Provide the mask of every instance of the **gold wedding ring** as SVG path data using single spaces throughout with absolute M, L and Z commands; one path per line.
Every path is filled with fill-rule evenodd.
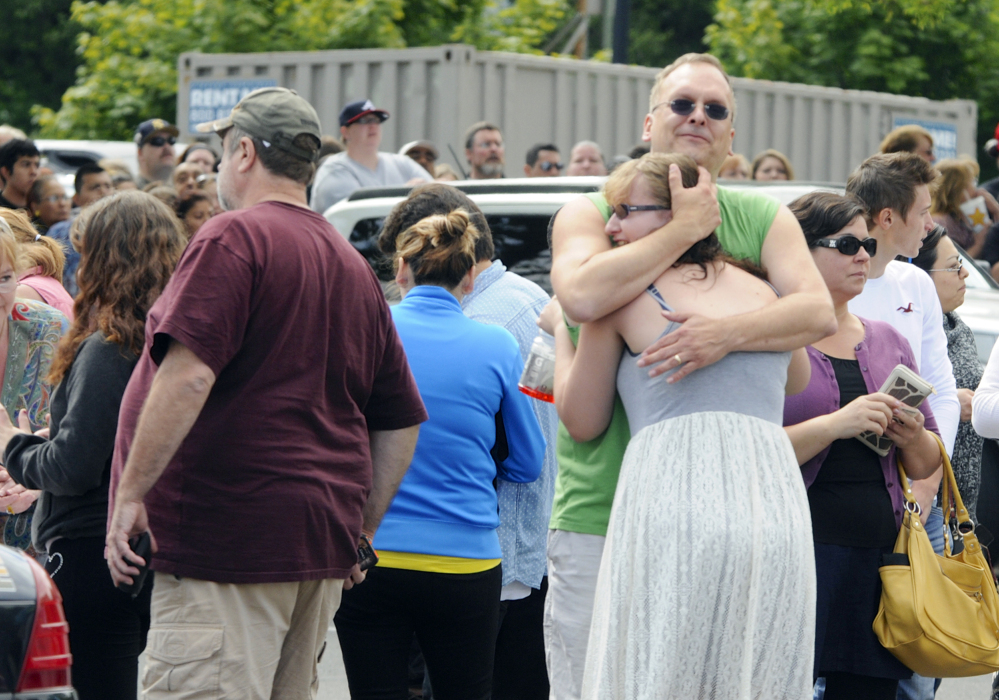
M 679 365 L 683 363 L 679 354 L 675 354 L 674 358 L 678 366 Z

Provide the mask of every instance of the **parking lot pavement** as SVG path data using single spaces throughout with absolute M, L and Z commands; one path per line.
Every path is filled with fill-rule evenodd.
M 335 629 L 331 626 L 327 639 L 327 647 L 319 666 L 320 685 L 317 700 L 350 700 L 342 659 Z M 990 675 L 976 677 L 948 679 L 944 680 L 936 696 L 936 700 L 989 700 L 992 679 Z
M 991 675 L 977 677 L 944 679 L 936 695 L 936 700 L 989 700 L 992 681 Z
M 320 682 L 317 700 L 350 700 L 349 694 L 339 643 L 337 639 L 335 628 L 331 625 L 327 638 L 327 646 L 319 665 L 318 673 Z

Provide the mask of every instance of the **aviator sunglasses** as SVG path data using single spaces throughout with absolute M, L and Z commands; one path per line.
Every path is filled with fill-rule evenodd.
M 640 205 L 618 204 L 613 207 L 614 212 L 620 220 L 626 219 L 631 212 L 638 211 L 669 210 L 668 207 L 660 205 Z
M 657 104 L 652 111 L 663 105 L 668 105 L 673 112 L 680 116 L 687 116 L 693 113 L 696 106 L 696 102 L 683 98 Z M 707 117 L 713 120 L 720 121 L 725 120 L 730 115 L 730 110 L 723 105 L 715 103 L 706 103 L 704 106 L 704 112 Z
M 171 146 L 176 144 L 176 138 L 172 136 L 167 137 L 159 136 L 155 136 L 146 140 L 146 144 L 155 147 L 161 147 L 168 143 Z
M 818 247 L 833 248 L 837 250 L 842 254 L 850 256 L 857 254 L 862 246 L 872 258 L 876 253 L 877 247 L 877 241 L 874 237 L 869 237 L 862 240 L 852 235 L 846 235 L 836 239 L 828 238 L 817 239 L 810 244 L 809 247 Z

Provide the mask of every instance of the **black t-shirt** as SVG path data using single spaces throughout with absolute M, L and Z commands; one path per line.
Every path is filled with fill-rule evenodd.
M 845 546 L 871 548 L 889 546 L 895 542 L 898 533 L 889 492 L 885 484 L 880 460 L 877 454 L 854 438 L 835 440 L 813 484 L 808 491 L 813 527 L 813 537 L 816 542 Z M 857 361 L 828 357 L 835 372 L 840 391 L 840 406 L 845 406 L 860 396 L 869 394 Z
M 2 192 L 0 192 L 0 207 L 4 208 L 13 209 L 26 209 L 26 206 L 20 206 L 15 204 L 3 196 Z

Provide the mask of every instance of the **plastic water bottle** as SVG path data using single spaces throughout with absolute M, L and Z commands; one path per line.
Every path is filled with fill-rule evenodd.
M 554 404 L 553 392 L 555 369 L 555 342 L 553 336 L 545 332 L 541 331 L 534 341 L 521 378 L 519 382 L 520 391 L 536 399 Z

